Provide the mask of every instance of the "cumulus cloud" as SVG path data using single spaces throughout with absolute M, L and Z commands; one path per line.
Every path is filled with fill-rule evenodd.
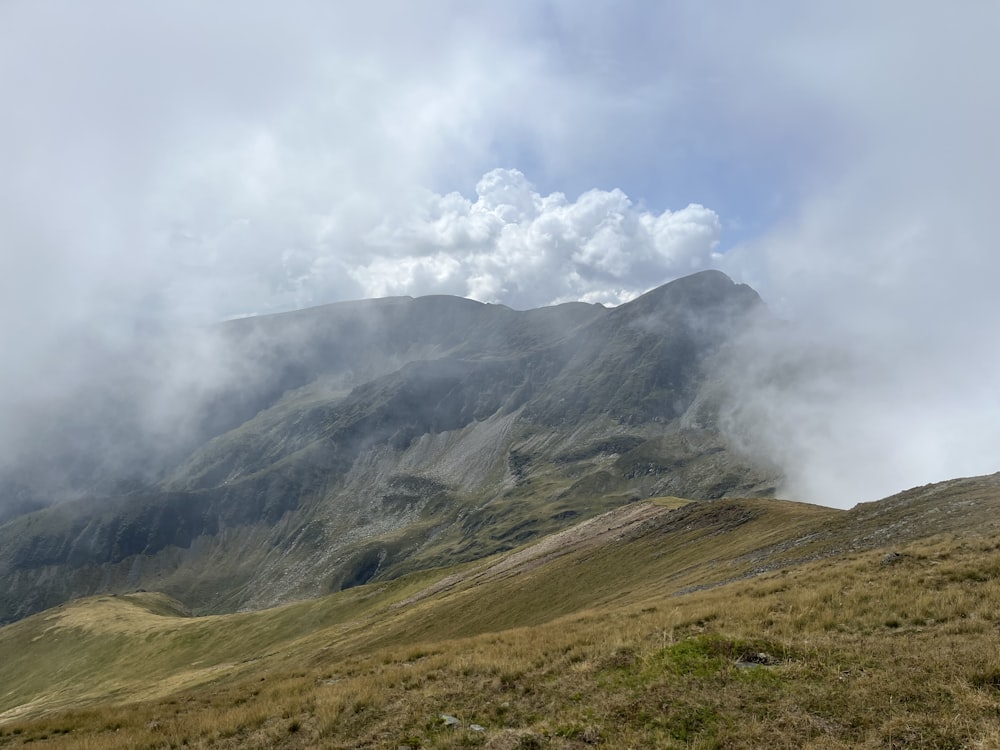
M 657 213 L 639 208 L 620 190 L 590 190 L 571 201 L 563 193 L 540 194 L 517 169 L 494 169 L 477 182 L 474 202 L 457 193 L 442 195 L 427 193 L 412 212 L 385 221 L 364 236 L 365 251 L 349 274 L 371 296 L 447 291 L 481 300 L 526 308 L 572 299 L 617 304 L 637 296 L 654 285 L 711 266 L 721 229 L 717 214 L 696 203 L 674 212 L 667 210 Z

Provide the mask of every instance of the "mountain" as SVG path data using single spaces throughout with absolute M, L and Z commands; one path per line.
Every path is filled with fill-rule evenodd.
M 846 511 L 774 499 L 722 498 L 703 502 L 660 497 L 623 505 L 512 551 L 470 563 L 427 570 L 272 609 L 195 618 L 184 604 L 161 593 L 143 592 L 76 600 L 0 628 L 0 748 L 32 747 L 397 748 L 775 747 L 974 748 L 995 746 L 999 659 L 995 646 L 1000 588 L 1000 474 L 928 485 Z
M 38 428 L 45 437 L 27 469 L 0 481 L 0 488 L 17 487 L 3 503 L 9 517 L 0 526 L 0 622 L 11 621 L 79 596 L 144 588 L 163 591 L 201 613 L 258 608 L 398 577 L 406 572 L 480 559 L 640 498 L 669 494 L 697 499 L 773 494 L 777 473 L 729 450 L 707 407 L 720 351 L 766 310 L 756 292 L 712 270 L 677 280 L 614 309 L 576 303 L 525 311 L 443 296 L 370 300 L 227 322 L 211 333 L 211 355 L 184 365 L 155 351 L 149 361 L 168 364 L 183 387 L 153 389 L 158 365 L 138 372 L 116 361 L 108 389 L 91 391 L 59 428 Z M 59 501 L 45 507 L 44 481 L 61 470 L 72 463 Z M 150 401 L 171 414 L 170 429 L 145 429 Z

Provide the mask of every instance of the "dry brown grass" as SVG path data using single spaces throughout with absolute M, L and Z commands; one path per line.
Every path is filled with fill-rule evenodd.
M 1000 743 L 1000 538 L 991 534 L 941 535 L 897 548 L 899 556 L 886 564 L 883 550 L 857 552 L 797 565 L 681 595 L 674 593 L 698 577 L 704 551 L 691 530 L 669 540 L 676 546 L 666 563 L 646 536 L 559 559 L 516 579 L 493 580 L 483 587 L 437 594 L 406 608 L 389 609 L 326 629 L 319 627 L 283 641 L 276 652 L 208 682 L 135 703 L 120 695 L 100 704 L 0 725 L 0 747 L 105 748 L 399 748 L 703 748 L 990 748 Z M 712 532 L 715 545 L 731 543 L 724 569 L 738 574 L 746 523 L 729 537 Z M 609 599 L 600 570 L 617 579 L 624 593 Z M 578 570 L 577 586 L 592 594 L 559 593 L 571 580 L 565 570 Z M 460 718 L 462 726 L 450 729 L 439 719 L 443 712 Z M 507 627 L 509 609 L 531 626 Z M 547 597 L 553 601 L 549 612 L 534 612 Z M 105 633 L 119 625 L 88 622 Z M 142 638 L 159 631 L 147 622 Z M 416 585 L 393 592 L 397 601 Z M 250 621 L 221 618 L 219 625 Z M 774 529 L 774 516 L 761 528 Z

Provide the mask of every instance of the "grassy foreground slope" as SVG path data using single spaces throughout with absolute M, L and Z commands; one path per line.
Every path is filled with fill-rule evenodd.
M 81 600 L 0 629 L 0 747 L 387 747 L 583 748 L 588 747 L 994 747 L 1000 744 L 1000 551 L 998 478 L 987 477 L 924 488 L 847 512 L 772 500 L 729 500 L 690 504 L 669 500 L 629 505 L 519 551 L 456 569 L 435 571 L 261 612 L 202 618 L 186 617 L 182 606 L 157 593 Z M 460 724 L 449 727 L 440 715 L 453 716 Z

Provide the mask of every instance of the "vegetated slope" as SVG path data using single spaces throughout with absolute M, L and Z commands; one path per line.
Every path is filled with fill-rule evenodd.
M 614 310 L 580 303 L 522 312 L 451 297 L 404 298 L 340 304 L 282 315 L 232 321 L 221 329 L 227 359 L 240 363 L 239 377 L 206 401 L 184 457 L 164 462 L 155 481 L 120 494 L 61 503 L 0 524 L 0 621 L 9 621 L 80 595 L 144 588 L 162 590 L 202 613 L 261 607 L 393 577 L 414 570 L 469 561 L 504 550 L 637 498 L 668 494 L 698 499 L 773 492 L 775 473 L 731 452 L 713 422 L 689 417 L 720 349 L 764 310 L 756 293 L 713 271 L 672 282 Z
M 466 747 L 822 747 L 990 747 L 1000 739 L 995 721 L 1000 656 L 993 643 L 1000 598 L 1000 474 L 925 487 L 848 512 L 782 501 L 727 499 L 692 504 L 672 499 L 628 505 L 520 550 L 451 570 L 431 571 L 344 591 L 326 598 L 252 613 L 192 618 L 176 603 L 156 593 L 76 601 L 0 629 L 0 748 L 46 740 L 49 747 Z M 442 713 L 461 722 L 450 728 Z

